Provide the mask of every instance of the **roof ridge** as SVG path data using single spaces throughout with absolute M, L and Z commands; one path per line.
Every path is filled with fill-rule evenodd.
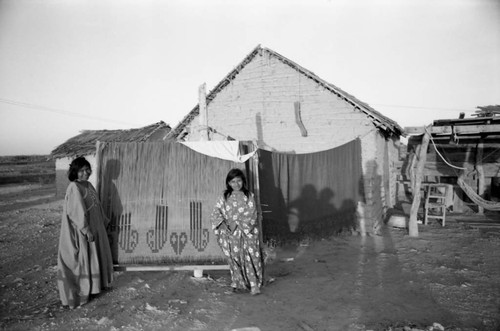
M 371 118 L 375 125 L 385 130 L 389 130 L 397 134 L 403 134 L 404 130 L 400 127 L 398 123 L 380 113 L 367 104 L 332 84 L 321 78 L 313 72 L 298 64 L 275 51 L 265 47 L 263 47 L 259 44 L 237 65 L 207 94 L 206 99 L 207 105 L 213 100 L 220 90 L 227 86 L 248 63 L 260 52 L 264 51 L 301 73 L 310 79 L 312 79 L 354 106 Z M 199 103 L 168 133 L 168 138 L 174 138 L 178 136 L 186 125 L 193 120 L 195 116 L 199 114 Z

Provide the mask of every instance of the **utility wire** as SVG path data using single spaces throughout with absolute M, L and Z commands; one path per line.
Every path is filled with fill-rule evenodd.
M 79 113 L 56 109 L 38 105 L 26 103 L 8 99 L 0 98 L 0 103 L 3 103 L 21 107 L 29 108 L 35 110 L 45 111 L 72 117 L 77 117 L 108 122 L 119 124 L 136 125 L 128 122 L 126 122 L 109 119 Z
M 0 103 L 10 104 L 16 106 L 22 107 L 49 112 L 60 114 L 67 116 L 77 117 L 90 119 L 108 122 L 120 124 L 135 125 L 132 123 L 126 122 L 103 118 L 94 116 L 52 108 L 39 105 L 31 104 L 18 101 L 0 98 Z M 424 107 L 412 106 L 397 105 L 377 104 L 370 104 L 373 106 L 387 107 L 398 108 L 406 108 L 428 110 L 433 111 L 437 110 L 454 112 L 461 111 L 469 112 L 476 111 L 471 109 L 443 108 Z
M 455 112 L 457 111 L 472 112 L 476 110 L 467 109 L 449 108 L 439 108 L 429 107 L 409 106 L 397 105 L 377 104 L 371 104 L 369 105 L 376 106 L 386 107 L 401 108 L 421 109 L 424 110 L 432 110 L 451 111 Z

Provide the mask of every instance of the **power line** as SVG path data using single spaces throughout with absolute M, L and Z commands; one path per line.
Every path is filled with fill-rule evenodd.
M 410 106 L 396 105 L 376 104 L 371 104 L 369 105 L 385 107 L 402 108 L 420 109 L 427 110 L 432 110 L 451 111 L 455 112 L 459 111 L 470 112 L 477 111 L 475 110 L 468 109 L 448 108 L 440 108 L 428 107 Z
M 50 112 L 67 116 L 74 117 L 84 118 L 108 122 L 119 124 L 134 125 L 134 124 L 127 122 L 120 121 L 104 118 L 73 112 L 52 108 L 39 105 L 31 104 L 18 101 L 0 98 L 0 103 L 10 104 L 11 105 L 28 108 L 36 110 Z
M 67 116 L 84 118 L 114 123 L 120 124 L 135 125 L 132 123 L 126 122 L 103 118 L 79 113 L 62 110 L 23 102 L 1 98 L 0 99 L 0 103 L 10 104 L 16 106 L 22 107 L 49 112 L 60 114 Z M 455 112 L 460 111 L 471 112 L 476 110 L 467 109 L 449 108 L 422 107 L 416 106 L 392 105 L 382 104 L 371 104 L 369 105 L 382 107 L 403 108 L 418 109 L 434 111 L 437 110 Z

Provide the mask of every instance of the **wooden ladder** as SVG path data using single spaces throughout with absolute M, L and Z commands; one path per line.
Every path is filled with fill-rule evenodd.
M 449 185 L 436 183 L 437 184 L 428 184 L 427 189 L 425 203 L 424 207 L 425 211 L 424 220 L 424 224 L 428 224 L 429 219 L 441 219 L 441 224 L 443 227 L 445 226 L 446 210 L 447 209 L 446 202 Z

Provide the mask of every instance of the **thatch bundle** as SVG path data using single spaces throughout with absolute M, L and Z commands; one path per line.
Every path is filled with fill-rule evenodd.
M 95 150 L 96 142 L 135 142 L 158 141 L 164 141 L 167 135 L 171 130 L 170 126 L 162 121 L 144 127 L 125 130 L 83 130 L 80 134 L 69 139 L 64 143 L 58 146 L 51 152 L 51 156 L 55 158 L 71 157 L 89 155 L 95 154 Z

